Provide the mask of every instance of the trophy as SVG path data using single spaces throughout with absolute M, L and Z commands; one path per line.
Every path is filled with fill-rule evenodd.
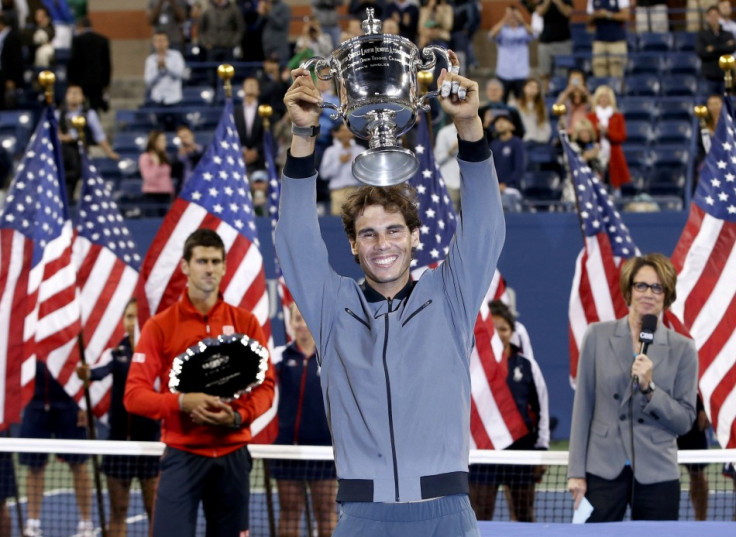
M 268 367 L 268 350 L 257 341 L 242 334 L 230 334 L 212 338 L 207 338 L 178 355 L 173 361 L 169 377 L 169 388 L 172 393 L 185 393 L 200 392 L 230 400 L 235 399 L 264 381 Z
M 443 57 L 449 69 L 451 65 L 447 50 L 433 44 L 422 49 L 423 63 L 417 46 L 404 37 L 381 33 L 382 23 L 373 17 L 374 10 L 369 8 L 362 24 L 364 35 L 348 39 L 326 59 L 321 57 L 310 58 L 301 66 L 308 69 L 314 68 L 315 75 L 322 80 L 334 80 L 340 106 L 325 101 L 319 106 L 336 110 L 331 119 L 341 118 L 356 137 L 369 140 L 369 148 L 356 158 L 352 165 L 353 175 L 362 182 L 374 186 L 387 186 L 397 184 L 410 179 L 418 169 L 418 159 L 411 150 L 401 147 L 396 140 L 413 126 L 417 118 L 417 110 L 429 110 L 427 100 L 438 95 L 438 90 L 417 96 L 417 71 L 432 69 L 436 65 L 437 55 Z

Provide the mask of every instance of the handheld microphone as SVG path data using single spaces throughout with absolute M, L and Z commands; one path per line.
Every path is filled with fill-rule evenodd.
M 639 354 L 646 354 L 649 345 L 653 342 L 654 336 L 657 326 L 657 316 L 652 314 L 648 314 L 643 316 L 642 317 L 642 323 L 639 338 L 640 345 Z M 634 374 L 633 379 L 634 386 L 638 386 L 638 378 Z

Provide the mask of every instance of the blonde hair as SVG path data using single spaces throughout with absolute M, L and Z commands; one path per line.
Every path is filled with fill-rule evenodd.
M 662 254 L 656 253 L 652 253 L 635 257 L 628 260 L 623 264 L 620 274 L 620 286 L 623 297 L 628 306 L 631 304 L 631 291 L 634 278 L 641 268 L 645 266 L 650 266 L 656 273 L 664 289 L 664 309 L 667 309 L 676 299 L 676 291 L 677 273 L 670 259 Z
M 593 106 L 597 106 L 599 98 L 604 94 L 607 94 L 612 108 L 617 111 L 617 106 L 615 93 L 611 87 L 606 85 L 600 85 L 595 91 L 592 100 Z
M 596 139 L 596 132 L 594 127 L 592 123 L 589 119 L 585 118 L 580 118 L 576 123 L 574 127 L 573 134 L 573 139 L 577 140 L 580 132 L 584 130 L 588 130 L 591 134 L 591 139 L 594 140 Z

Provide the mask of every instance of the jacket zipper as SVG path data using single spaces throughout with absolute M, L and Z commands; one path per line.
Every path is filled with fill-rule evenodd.
M 388 417 L 392 455 L 393 468 L 394 472 L 395 494 L 395 501 L 400 502 L 399 487 L 398 470 L 394 431 L 392 411 L 392 407 L 390 381 L 388 372 L 387 359 L 387 349 L 389 330 L 389 314 L 391 311 L 392 299 L 388 297 L 388 311 L 385 315 L 385 336 L 383 350 L 383 361 L 386 384 L 387 396 Z
M 406 325 L 412 318 L 422 311 L 432 303 L 432 299 L 428 300 L 421 306 L 416 310 L 402 323 L 402 327 Z
M 352 311 L 348 308 L 345 308 L 345 311 L 351 316 L 364 325 L 370 330 L 370 325 L 363 319 L 359 317 Z
M 305 391 L 305 387 L 307 375 L 308 357 L 303 358 L 303 368 L 301 381 L 300 386 L 300 390 L 297 409 L 297 414 L 295 420 L 295 424 L 293 440 L 293 445 L 298 445 L 298 434 L 303 405 L 303 400 Z

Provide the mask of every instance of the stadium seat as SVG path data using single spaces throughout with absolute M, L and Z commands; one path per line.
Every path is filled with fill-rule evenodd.
M 621 90 L 621 79 L 617 77 L 598 77 L 592 76 L 587 79 L 587 87 L 590 92 L 594 93 L 597 88 L 603 85 L 606 85 L 612 88 L 616 94 L 620 94 Z
M 648 145 L 654 141 L 654 134 L 651 122 L 647 121 L 631 121 L 626 123 L 626 133 L 627 135 L 626 142 L 630 144 Z
M 188 43 L 185 48 L 184 55 L 186 62 L 196 62 L 203 61 L 205 56 L 204 50 L 200 45 L 196 44 Z
M 656 75 L 650 74 L 626 75 L 624 82 L 624 94 L 632 96 L 646 96 L 655 97 L 659 95 L 660 87 L 659 77 Z
M 115 128 L 117 132 L 128 131 L 148 131 L 158 127 L 156 116 L 149 111 L 145 110 L 117 110 L 115 116 Z
M 211 87 L 207 86 L 189 86 L 182 89 L 182 100 L 179 106 L 209 106 L 213 104 L 215 93 Z
M 146 146 L 148 136 L 148 132 L 142 131 L 138 131 L 136 132 L 120 132 L 114 135 L 113 147 L 116 152 L 140 153 L 144 151 Z
M 668 55 L 665 60 L 665 70 L 671 74 L 684 74 L 697 75 L 700 73 L 701 61 L 696 55 L 692 54 L 673 53 Z
M 656 120 L 659 114 L 659 110 L 655 102 L 649 99 L 645 102 L 633 101 L 622 99 L 618 104 L 619 111 L 623 114 L 627 123 L 631 121 L 646 121 L 653 124 Z
M 698 35 L 694 32 L 687 32 L 681 31 L 674 34 L 675 37 L 673 47 L 675 51 L 682 52 L 691 52 L 695 50 L 696 36 Z
M 650 168 L 647 166 L 642 167 L 638 166 L 629 165 L 629 172 L 631 181 L 621 186 L 621 192 L 623 196 L 630 197 L 634 196 L 642 191 L 647 182 L 650 172 Z
M 110 181 L 117 185 L 123 178 L 123 174 L 119 167 L 119 162 L 106 158 L 96 158 L 90 160 L 90 162 L 103 179 L 107 181 Z
M 12 158 L 19 156 L 22 150 L 17 138 L 14 134 L 0 134 L 0 145 L 8 154 Z
M 583 32 L 573 35 L 573 54 L 588 53 L 592 51 L 592 46 L 594 34 L 587 32 Z
M 644 53 L 633 53 L 628 55 L 627 60 L 627 74 L 660 74 L 664 68 L 664 62 L 662 56 L 658 54 Z
M 682 196 L 686 182 L 686 168 L 684 165 L 679 167 L 672 167 L 656 169 L 652 170 L 650 178 L 646 187 L 647 192 L 653 196 Z
M 685 146 L 689 143 L 692 137 L 693 131 L 691 122 L 686 120 L 662 120 L 657 125 L 655 129 L 655 137 L 658 144 L 678 144 Z
M 549 144 L 529 143 L 526 146 L 527 169 L 537 171 L 555 169 L 559 167 L 557 148 Z
M 678 168 L 682 166 L 687 165 L 690 154 L 690 150 L 679 145 L 658 145 L 652 148 L 652 165 L 653 169 L 660 168 Z
M 695 97 L 698 92 L 698 80 L 695 75 L 679 74 L 672 75 L 665 75 L 661 77 L 661 84 L 660 91 L 662 96 L 676 96 Z
M 219 108 L 215 108 L 211 109 L 205 109 L 186 112 L 186 121 L 193 130 L 215 129 L 223 113 Z
M 642 148 L 640 144 L 632 144 L 628 142 L 622 145 L 622 147 L 626 161 L 630 168 L 637 168 L 645 172 L 649 170 L 653 161 L 653 156 L 651 150 L 647 148 Z
M 693 110 L 695 103 L 695 99 L 679 97 L 675 99 L 661 100 L 659 110 L 660 110 L 659 119 L 662 120 L 684 120 L 691 121 L 694 114 Z
M 644 32 L 638 34 L 638 50 L 641 52 L 667 52 L 673 50 L 674 46 L 674 35 L 671 33 Z
M 547 92 L 547 95 L 555 97 L 562 91 L 566 88 L 567 84 L 567 78 L 562 76 L 552 76 L 549 81 Z
M 17 145 L 21 148 L 25 148 L 30 138 L 33 127 L 34 127 L 33 116 L 29 111 L 2 111 L 0 114 L 0 135 L 15 135 Z
M 561 195 L 560 184 L 560 178 L 557 172 L 548 170 L 544 171 L 534 171 L 526 172 L 521 184 L 521 191 L 524 199 L 531 202 L 542 201 L 546 202 L 559 200 Z

